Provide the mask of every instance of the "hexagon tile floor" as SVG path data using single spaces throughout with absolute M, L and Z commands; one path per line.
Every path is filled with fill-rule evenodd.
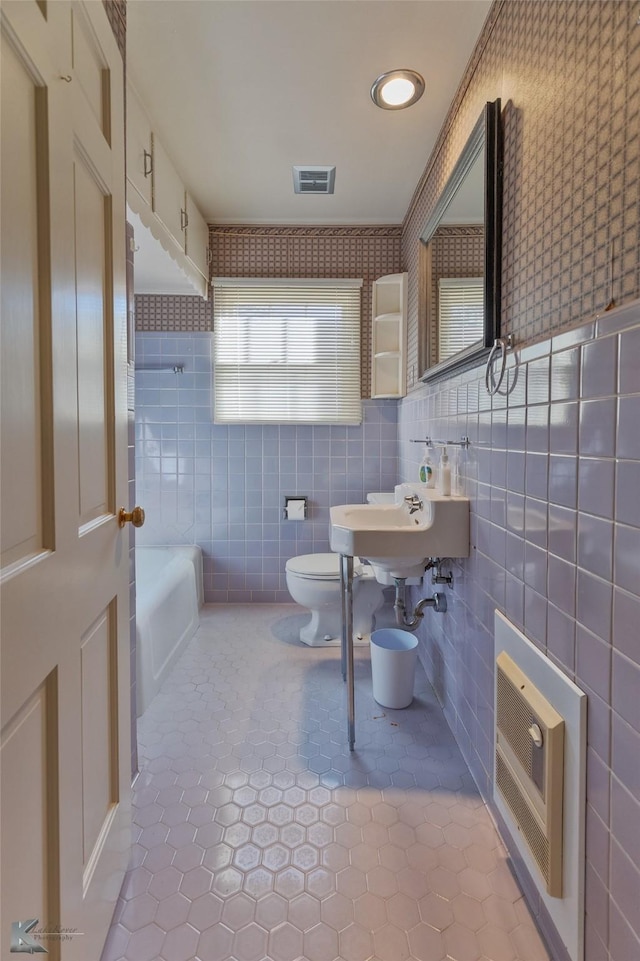
M 215 605 L 202 610 L 200 630 L 138 725 L 141 771 L 135 785 L 133 864 L 125 880 L 102 961 L 400 961 L 548 961 L 549 956 L 508 867 L 504 849 L 420 666 L 413 705 L 402 711 L 383 710 L 372 699 L 368 649 L 356 649 L 356 751 L 351 755 L 346 744 L 345 698 L 338 649 L 309 649 L 298 642 L 297 633 L 304 618 L 294 605 Z

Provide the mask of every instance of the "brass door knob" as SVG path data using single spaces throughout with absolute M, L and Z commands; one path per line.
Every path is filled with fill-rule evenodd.
M 135 528 L 143 526 L 145 519 L 145 510 L 139 506 L 135 506 L 129 513 L 124 507 L 119 508 L 118 521 L 121 528 L 125 526 L 126 523 L 131 522 Z

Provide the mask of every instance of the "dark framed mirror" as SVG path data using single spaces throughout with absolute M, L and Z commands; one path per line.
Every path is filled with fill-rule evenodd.
M 421 235 L 419 265 L 419 337 L 422 380 L 427 381 L 475 365 L 483 360 L 500 334 L 501 230 L 502 224 L 502 136 L 500 99 L 486 104 L 455 166 Z

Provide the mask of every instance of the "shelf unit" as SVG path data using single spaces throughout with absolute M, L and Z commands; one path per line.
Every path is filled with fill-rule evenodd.
M 406 392 L 407 291 L 407 272 L 382 276 L 373 282 L 372 319 L 372 375 L 371 394 L 372 398 L 397 398 L 405 396 Z

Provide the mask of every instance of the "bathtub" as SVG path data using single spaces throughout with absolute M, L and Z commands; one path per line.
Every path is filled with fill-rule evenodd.
M 136 582 L 136 693 L 138 717 L 144 712 L 178 657 L 199 626 L 199 608 L 203 602 L 202 552 L 197 546 L 170 546 L 166 547 L 138 547 L 135 552 Z

